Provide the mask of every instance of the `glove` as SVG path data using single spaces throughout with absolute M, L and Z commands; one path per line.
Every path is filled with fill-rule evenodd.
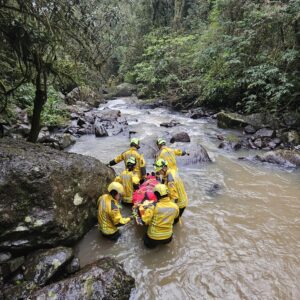
M 131 220 L 131 218 L 129 217 L 125 218 L 124 219 L 124 225 L 130 222 Z

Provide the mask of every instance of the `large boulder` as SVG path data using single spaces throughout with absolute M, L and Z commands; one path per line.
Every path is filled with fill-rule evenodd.
M 242 128 L 248 125 L 248 124 L 243 118 L 241 115 L 234 113 L 229 113 L 221 112 L 217 114 L 217 121 L 218 127 L 223 128 Z
M 73 105 L 79 102 L 83 102 L 93 107 L 97 107 L 103 100 L 103 99 L 100 93 L 97 93 L 93 91 L 88 88 L 79 87 L 75 87 L 71 92 L 67 94 L 65 98 L 65 102 L 69 105 Z
M 236 113 L 231 113 L 221 112 L 217 114 L 218 127 L 223 128 L 238 128 L 236 129 L 247 127 L 245 126 L 250 125 L 256 129 L 260 129 L 260 128 L 264 127 L 264 123 L 266 123 L 266 118 L 261 114 L 260 113 L 248 115 L 243 115 Z
M 59 300 L 70 299 L 75 300 L 96 299 L 119 300 L 124 299 L 129 299 L 131 291 L 134 286 L 134 279 L 130 276 L 126 274 L 121 265 L 111 258 L 102 258 L 94 263 L 86 266 L 70 278 L 49 285 L 34 293 L 28 298 L 32 300 L 36 299 L 54 299 Z
M 280 149 L 280 150 L 271 151 L 267 152 L 266 153 L 261 155 L 257 155 L 256 158 L 261 161 L 264 162 L 272 163 L 287 166 L 294 166 L 299 167 L 300 165 L 300 151 L 294 150 L 284 150 Z
M 188 134 L 185 132 L 179 132 L 181 133 L 174 134 L 170 140 L 170 143 L 180 142 L 184 142 L 188 143 L 190 142 L 190 138 Z
M 115 90 L 113 94 L 113 96 L 118 97 L 129 97 L 133 95 L 137 91 L 137 87 L 135 85 L 128 83 L 123 83 L 117 86 L 116 86 Z
M 49 250 L 42 249 L 34 252 L 30 254 L 27 258 L 25 263 L 23 267 L 24 271 L 24 277 L 26 281 L 33 282 L 39 286 L 43 286 L 56 274 L 71 260 L 73 256 L 73 252 L 72 248 L 60 246 Z
M 107 184 L 113 179 L 114 175 L 112 170 L 96 159 L 81 155 L 62 152 L 47 147 L 5 138 L 0 140 L 0 209 L 1 213 L 0 224 L 0 250 L 13 252 L 52 246 L 62 243 L 73 243 L 82 237 L 96 221 L 96 200 L 106 189 Z

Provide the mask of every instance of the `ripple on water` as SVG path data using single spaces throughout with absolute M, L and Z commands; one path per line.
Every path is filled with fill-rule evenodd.
M 203 120 L 191 120 L 182 115 L 175 115 L 182 125 L 177 128 L 166 129 L 159 126 L 161 122 L 176 118 L 171 112 L 162 108 L 151 110 L 138 110 L 124 98 L 116 102 L 109 102 L 108 107 L 120 109 L 123 113 L 138 119 L 136 127 L 141 138 L 146 138 L 164 135 L 168 137 L 173 133 L 183 129 L 191 134 L 193 144 L 202 143 L 208 150 L 210 156 L 214 158 L 214 164 L 197 164 L 180 166 L 180 173 L 185 183 L 190 202 L 183 216 L 181 224 L 177 224 L 174 230 L 174 238 L 171 243 L 153 250 L 145 249 L 142 240 L 145 229 L 131 224 L 122 228 L 122 238 L 116 243 L 105 240 L 94 227 L 76 247 L 82 266 L 104 256 L 111 255 L 124 264 L 125 270 L 136 278 L 136 288 L 130 299 L 269 299 L 300 299 L 300 187 L 300 171 L 292 172 L 276 167 L 237 160 L 239 153 L 227 153 L 217 148 L 219 141 L 215 138 L 217 134 L 224 134 L 222 130 Z M 97 139 L 90 136 L 81 138 L 70 151 L 93 156 L 105 162 L 109 161 L 127 148 L 129 139 L 125 136 L 112 137 Z M 120 163 L 116 168 L 119 173 L 124 167 Z M 129 210 L 125 208 L 123 213 L 130 214 Z M 213 189 L 214 184 L 218 185 L 217 191 Z M 150 160 L 147 167 L 152 165 Z

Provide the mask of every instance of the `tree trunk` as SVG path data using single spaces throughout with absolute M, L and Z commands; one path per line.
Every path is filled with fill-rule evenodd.
M 36 88 L 33 113 L 31 123 L 31 129 L 29 134 L 28 141 L 34 143 L 36 142 L 40 131 L 40 122 L 41 114 L 43 107 L 47 100 L 47 88 L 46 90 L 47 82 L 47 76 L 46 72 L 41 72 L 43 71 L 39 70 L 36 76 Z M 44 81 L 42 84 L 42 76 Z

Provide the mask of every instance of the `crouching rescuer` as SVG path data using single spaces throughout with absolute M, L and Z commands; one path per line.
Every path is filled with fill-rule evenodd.
M 113 240 L 117 240 L 121 235 L 119 231 L 118 227 L 127 224 L 132 218 L 123 218 L 120 211 L 119 206 L 119 202 L 121 201 L 121 197 L 124 193 L 123 187 L 120 183 L 116 182 L 112 182 L 108 187 L 109 194 L 105 194 L 99 197 L 98 202 L 98 217 L 99 229 L 104 237 Z
M 151 248 L 155 248 L 157 245 L 164 244 L 171 242 L 173 233 L 173 225 L 174 221 L 179 215 L 179 209 L 177 205 L 171 201 L 168 195 L 168 190 L 166 185 L 162 184 L 157 184 L 154 188 L 154 192 L 158 200 L 156 204 L 146 209 L 142 217 L 142 220 L 148 227 L 147 233 L 144 237 L 144 243 L 146 247 Z

